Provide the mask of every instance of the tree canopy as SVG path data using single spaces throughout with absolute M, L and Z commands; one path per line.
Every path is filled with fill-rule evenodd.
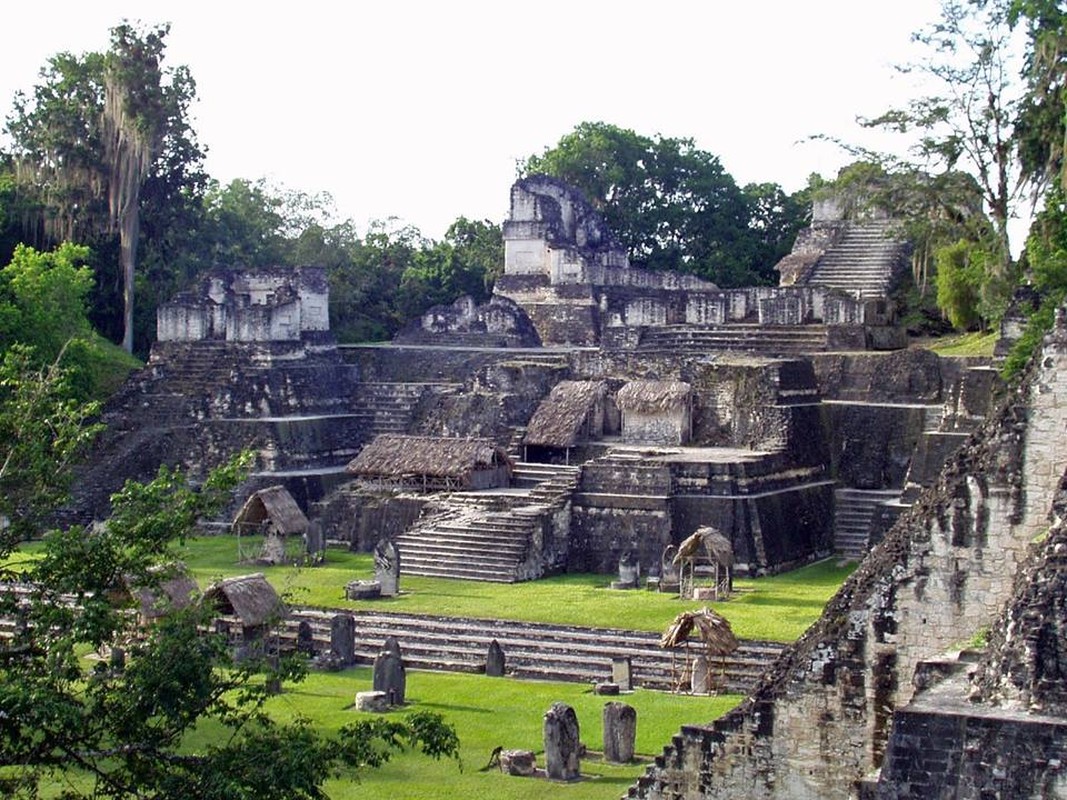
M 163 69 L 167 25 L 142 30 L 125 23 L 111 29 L 111 45 L 107 53 L 60 54 L 49 60 L 31 97 L 18 94 L 6 130 L 12 142 L 12 155 L 22 214 L 29 224 L 28 236 L 32 245 L 51 246 L 68 240 L 91 244 L 117 234 L 118 267 L 123 292 L 122 343 L 127 352 L 133 352 L 135 278 L 141 227 L 141 194 L 150 179 L 156 178 L 155 190 L 176 193 L 182 186 L 160 187 L 160 182 L 181 182 L 197 170 L 202 157 L 187 122 L 188 108 L 195 96 L 195 84 L 186 68 Z
M 519 167 L 522 175 L 544 173 L 580 188 L 626 247 L 634 264 L 652 269 L 668 269 L 690 272 L 727 286 L 771 282 L 775 263 L 788 252 L 797 231 L 808 219 L 807 201 L 788 196 L 777 185 L 769 184 L 739 188 L 715 156 L 698 148 L 690 138 L 649 137 L 604 122 L 584 122 L 540 154 L 528 157 Z

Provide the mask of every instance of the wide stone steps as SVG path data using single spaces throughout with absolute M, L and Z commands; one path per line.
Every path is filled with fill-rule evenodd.
M 865 557 L 869 548 L 870 534 L 877 507 L 885 502 L 898 498 L 900 493 L 894 490 L 877 490 L 835 489 L 834 538 L 835 551 L 839 556 L 858 561 Z
M 400 644 L 405 665 L 410 669 L 483 672 L 489 642 L 496 640 L 505 653 L 508 674 L 512 677 L 589 683 L 610 680 L 614 658 L 630 657 L 634 685 L 664 691 L 678 686 L 686 665 L 685 650 L 667 651 L 659 647 L 658 633 L 462 618 L 368 612 L 355 612 L 357 661 L 371 663 L 388 636 L 395 636 Z M 724 679 L 726 691 L 744 693 L 751 689 L 760 675 L 782 651 L 783 645 L 771 642 L 745 641 L 737 651 L 723 659 L 712 659 L 713 672 Z M 318 636 L 328 638 L 328 618 L 318 611 L 296 611 L 290 625 L 307 618 Z M 693 639 L 689 659 L 695 658 L 702 645 Z
M 902 260 L 903 244 L 887 237 L 888 225 L 873 223 L 867 225 L 849 228 L 841 240 L 833 246 L 819 259 L 811 273 L 808 283 L 841 290 L 858 297 L 883 297 L 887 295 Z
M 542 524 L 544 517 L 555 509 L 572 493 L 580 475 L 579 468 L 518 462 L 513 475 L 518 488 L 526 488 L 528 492 L 515 495 L 492 495 L 495 503 L 507 502 L 511 506 L 505 510 L 468 505 L 466 493 L 457 493 L 455 503 L 450 499 L 448 509 L 396 537 L 404 572 L 410 575 L 502 582 L 513 582 L 535 576 L 537 567 L 525 564 L 530 556 L 531 537 Z
M 412 383 L 368 382 L 360 385 L 355 402 L 355 413 L 363 420 L 368 432 L 368 441 L 377 435 L 385 433 L 398 434 L 406 434 L 410 430 L 416 410 L 423 397 L 430 392 L 446 393 L 456 391 L 460 384 L 448 383 Z
M 827 329 L 822 325 L 762 326 L 747 324 L 733 324 L 706 327 L 684 326 L 664 326 L 650 327 L 643 333 L 638 350 L 660 352 L 733 350 L 769 354 L 794 354 L 827 350 Z
M 441 577 L 498 582 L 514 582 L 519 580 L 519 570 L 528 553 L 533 521 L 495 512 L 479 513 L 475 511 L 459 517 L 447 514 L 418 526 L 396 537 L 403 571 L 407 574 L 428 577 Z

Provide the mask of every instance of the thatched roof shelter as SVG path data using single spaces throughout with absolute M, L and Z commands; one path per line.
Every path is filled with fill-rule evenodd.
M 153 620 L 164 616 L 171 611 L 184 608 L 191 604 L 198 591 L 198 583 L 188 574 L 184 564 L 176 563 L 154 568 L 150 571 L 159 582 L 149 586 L 130 586 L 130 593 L 137 604 L 142 620 Z
M 699 528 L 682 542 L 673 560 L 676 564 L 705 555 L 710 562 L 718 564 L 726 568 L 732 568 L 734 561 L 733 547 L 731 541 L 715 528 L 710 526 L 705 526 Z
M 692 386 L 686 382 L 674 380 L 641 380 L 627 383 L 617 393 L 616 402 L 620 410 L 646 414 L 654 414 L 679 409 L 688 405 L 692 395 Z
M 347 472 L 358 477 L 416 484 L 421 482 L 428 488 L 489 488 L 493 486 L 506 485 L 510 477 L 512 464 L 506 451 L 489 439 L 412 436 L 393 434 L 380 434 L 347 465 Z
M 607 393 L 607 384 L 602 381 L 562 381 L 553 388 L 548 397 L 543 400 L 527 424 L 527 429 L 523 442 L 527 445 L 563 448 L 573 447 L 582 433 L 588 434 L 587 424 L 591 415 L 596 412 L 598 403 L 602 403 Z
M 739 647 L 739 642 L 726 619 L 709 608 L 705 607 L 697 611 L 688 611 L 680 613 L 665 631 L 660 640 L 660 646 L 665 649 L 676 648 L 687 643 L 691 634 L 695 629 L 699 639 L 704 645 L 709 656 L 721 656 L 729 654 Z
M 227 616 L 236 616 L 245 628 L 261 626 L 287 614 L 287 609 L 275 590 L 267 581 L 262 572 L 220 580 L 205 591 L 203 601 L 214 605 L 220 614 Z
M 233 520 L 232 529 L 238 533 L 254 529 L 270 534 L 282 536 L 295 535 L 305 535 L 309 526 L 309 521 L 287 489 L 281 485 L 274 485 L 257 491 L 251 495 Z

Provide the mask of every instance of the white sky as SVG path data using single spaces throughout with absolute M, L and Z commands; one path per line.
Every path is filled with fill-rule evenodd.
M 872 141 L 854 124 L 856 115 L 874 115 L 910 96 L 907 80 L 892 67 L 916 57 L 909 34 L 938 18 L 938 0 L 795 0 L 612 2 L 573 0 L 415 2 L 386 0 L 370 3 L 250 3 L 233 0 L 60 0 L 40 6 L 22 2 L 4 10 L 9 32 L 0 49 L 0 116 L 7 118 L 14 91 L 31 89 L 46 58 L 60 51 L 106 50 L 109 28 L 124 19 L 171 23 L 166 63 L 189 65 L 199 90 L 192 123 L 208 152 L 207 171 L 218 180 L 265 177 L 294 190 L 331 193 L 341 216 L 355 220 L 362 234 L 369 220 L 396 216 L 436 239 L 458 215 L 502 221 L 517 160 L 551 145 L 581 121 L 605 121 L 649 135 L 689 137 L 717 157 L 738 183 L 777 182 L 790 191 L 801 188 L 812 171 L 831 177 L 850 159 L 831 145 L 802 141 L 819 133 L 886 147 L 893 140 Z

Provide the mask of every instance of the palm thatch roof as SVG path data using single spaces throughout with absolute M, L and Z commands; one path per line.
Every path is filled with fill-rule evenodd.
M 711 561 L 727 568 L 732 568 L 734 560 L 733 547 L 731 541 L 715 528 L 710 526 L 705 526 L 698 529 L 681 543 L 673 560 L 675 564 L 698 557 L 702 552 Z
M 705 607 L 696 611 L 687 611 L 680 613 L 665 631 L 660 640 L 660 646 L 665 649 L 679 647 L 687 642 L 692 632 L 696 630 L 699 640 L 703 642 L 709 655 L 726 655 L 739 648 L 739 642 L 726 619 L 709 608 Z
M 188 574 L 184 564 L 176 563 L 151 569 L 152 585 L 131 587 L 130 591 L 137 604 L 143 619 L 156 619 L 165 615 L 171 611 L 184 608 L 190 604 L 198 591 L 198 583 Z
M 607 392 L 607 384 L 602 381 L 562 381 L 554 387 L 548 397 L 543 400 L 528 423 L 524 443 L 528 445 L 565 448 L 574 446 L 586 420 L 598 401 L 603 400 Z
M 647 414 L 659 413 L 680 408 L 688 403 L 692 393 L 692 386 L 684 381 L 670 380 L 657 381 L 651 380 L 641 380 L 627 383 L 617 392 L 616 403 L 621 410 Z
M 232 527 L 235 533 L 249 527 L 258 527 L 266 523 L 267 531 L 278 535 L 303 535 L 308 531 L 309 521 L 287 489 L 282 485 L 275 485 L 257 491 L 251 495 L 233 520 Z
M 220 614 L 239 618 L 243 626 L 250 627 L 263 625 L 287 614 L 287 609 L 275 590 L 267 581 L 262 572 L 222 580 L 209 587 L 204 594 L 204 602 L 214 604 Z
M 462 479 L 479 470 L 506 467 L 510 472 L 511 462 L 505 450 L 489 439 L 436 437 L 380 434 L 347 465 L 346 472 L 363 477 L 424 477 Z

